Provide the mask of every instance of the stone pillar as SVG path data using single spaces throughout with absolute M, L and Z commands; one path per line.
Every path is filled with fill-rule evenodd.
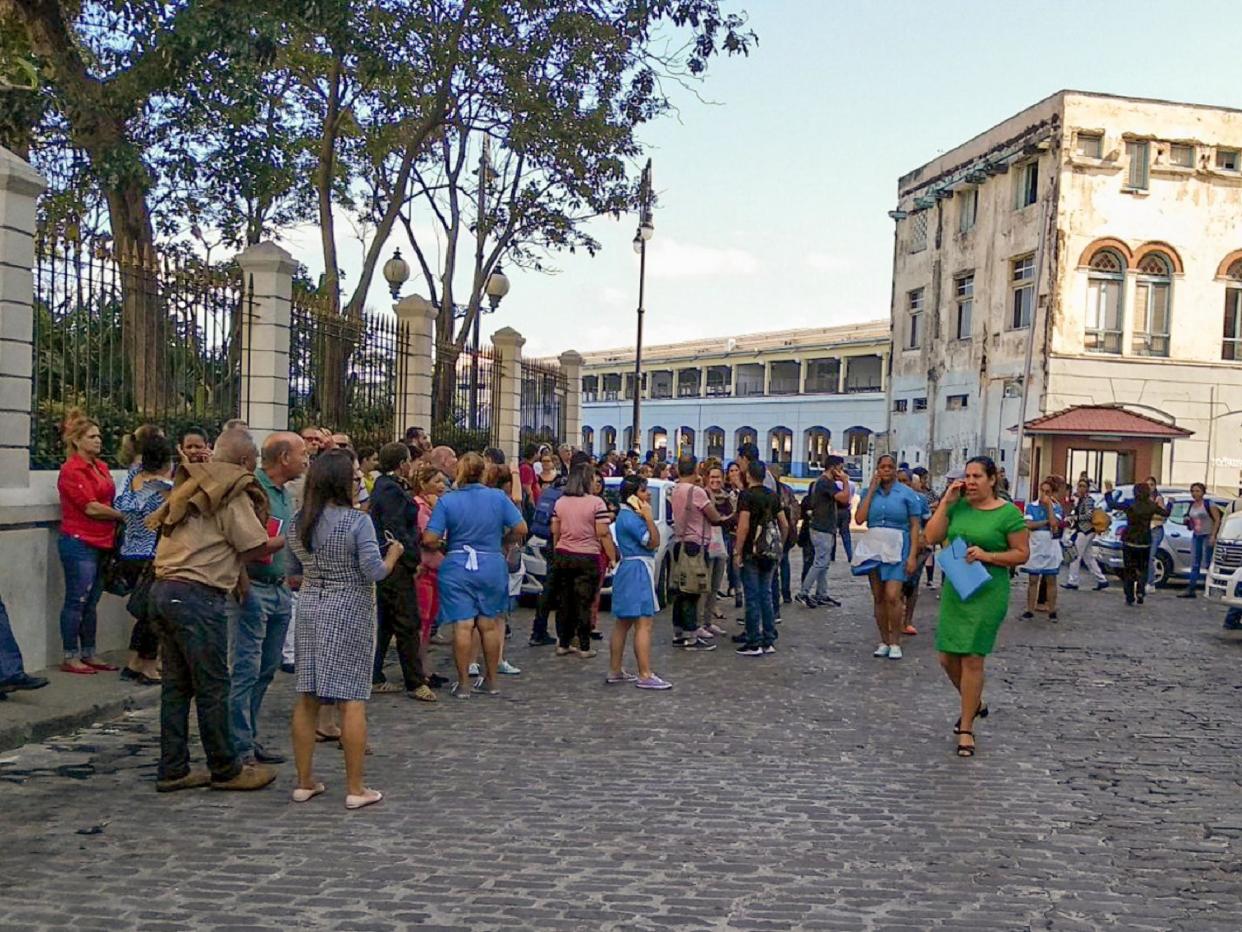
M 584 361 L 583 357 L 574 350 L 568 350 L 559 355 L 559 364 L 567 384 L 565 416 L 565 436 L 564 441 L 577 448 L 582 446 L 582 434 L 583 420 L 582 415 L 581 372 Z
M 246 420 L 259 444 L 270 433 L 288 429 L 292 276 L 297 266 L 290 254 L 271 241 L 251 245 L 237 257 L 248 298 L 249 320 L 243 320 L 241 357 L 242 375 L 240 416 Z
M 401 439 L 408 427 L 421 427 L 432 437 L 432 401 L 434 324 L 437 314 L 436 308 L 426 299 L 417 294 L 397 301 L 394 307 L 398 320 L 398 352 L 405 358 L 398 358 L 394 435 Z
M 34 234 L 36 227 L 36 199 L 46 186 L 44 179 L 24 161 L 0 146 L 0 488 L 25 488 L 29 482 L 30 436 L 32 391 Z
M 522 388 L 521 365 L 521 351 L 525 341 L 521 334 L 509 326 L 494 333 L 491 338 L 500 372 L 494 382 L 496 394 L 493 400 L 492 423 L 497 447 L 515 461 L 520 456 L 521 430 L 521 394 Z

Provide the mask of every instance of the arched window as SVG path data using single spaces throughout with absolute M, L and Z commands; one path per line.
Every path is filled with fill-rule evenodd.
M 617 446 L 617 433 L 615 428 L 611 426 L 604 426 L 601 431 L 601 440 L 602 452 L 606 453 L 615 451 Z
M 677 455 L 694 455 L 695 451 L 695 430 L 687 426 L 680 426 L 677 432 Z
M 649 435 L 650 439 L 649 445 L 649 449 L 659 451 L 668 447 L 668 435 L 666 430 L 660 426 L 655 426 L 651 428 Z
M 1087 352 L 1120 354 L 1123 328 L 1123 306 L 1125 261 L 1117 251 L 1111 248 L 1099 249 L 1093 256 L 1089 264 L 1088 295 L 1085 319 L 1084 345 Z
M 1135 310 L 1132 349 L 1136 355 L 1167 357 L 1169 353 L 1169 343 L 1171 308 L 1172 261 L 1163 252 L 1153 251 L 1143 256 L 1138 266 L 1135 291 Z
M 726 455 L 725 446 L 725 432 L 717 426 L 707 427 L 705 434 L 706 446 L 706 457 L 713 457 L 724 460 Z
M 1227 282 L 1224 315 L 1224 326 L 1222 348 L 1222 360 L 1242 361 L 1242 257 L 1228 266 L 1225 275 Z
M 624 439 L 625 451 L 628 452 L 636 449 L 634 441 L 634 436 L 633 425 L 624 428 Z
M 867 456 L 871 436 L 873 432 L 867 428 L 859 426 L 848 428 L 844 433 L 846 452 L 847 456 Z
M 824 427 L 816 426 L 805 431 L 806 464 L 813 471 L 822 469 L 826 464 L 826 459 L 831 449 L 831 432 Z
M 594 431 L 592 427 L 587 426 L 582 428 L 582 449 L 589 454 L 594 454 Z
M 768 445 L 769 461 L 788 467 L 792 462 L 793 440 L 792 431 L 782 426 L 777 426 L 768 431 Z
M 744 426 L 736 429 L 734 433 L 734 449 L 735 451 L 744 444 L 749 443 L 753 444 L 757 442 L 757 431 L 752 427 Z

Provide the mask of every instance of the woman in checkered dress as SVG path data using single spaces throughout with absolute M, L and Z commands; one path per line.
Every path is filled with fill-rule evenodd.
M 341 712 L 341 745 L 345 753 L 347 790 L 346 807 L 354 810 L 380 801 L 382 794 L 363 785 L 363 763 L 366 745 L 365 701 L 370 697 L 376 630 L 374 582 L 386 578 L 403 552 L 401 545 L 393 540 L 382 556 L 370 518 L 354 508 L 356 462 L 346 450 L 320 454 L 308 471 L 302 509 L 296 514 L 288 539 L 298 566 L 291 567 L 292 574 L 301 576 L 295 645 L 298 700 L 293 715 L 293 739 L 298 778 L 292 799 L 302 803 L 325 791 L 323 784 L 313 780 L 312 769 L 318 714 L 321 703 L 339 704 Z

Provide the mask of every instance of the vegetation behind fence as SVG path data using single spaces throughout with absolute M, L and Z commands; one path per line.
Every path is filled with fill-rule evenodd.
M 520 435 L 523 448 L 529 443 L 543 443 L 555 445 L 564 442 L 577 443 L 576 438 L 566 438 L 567 382 L 558 365 L 534 360 L 521 360 L 521 373 Z
M 502 361 L 496 358 L 492 350 L 486 347 L 459 349 L 449 342 L 441 342 L 436 345 L 434 363 L 435 371 L 431 436 L 434 444 L 451 446 L 459 455 L 470 450 L 478 452 L 497 443 L 497 420 L 496 401 L 499 397 Z

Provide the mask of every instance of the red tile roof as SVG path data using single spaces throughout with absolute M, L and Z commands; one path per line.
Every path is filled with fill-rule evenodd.
M 1193 432 L 1162 421 L 1115 406 L 1075 406 L 1031 420 L 1024 426 L 1028 434 L 1081 434 L 1170 439 L 1190 437 Z

